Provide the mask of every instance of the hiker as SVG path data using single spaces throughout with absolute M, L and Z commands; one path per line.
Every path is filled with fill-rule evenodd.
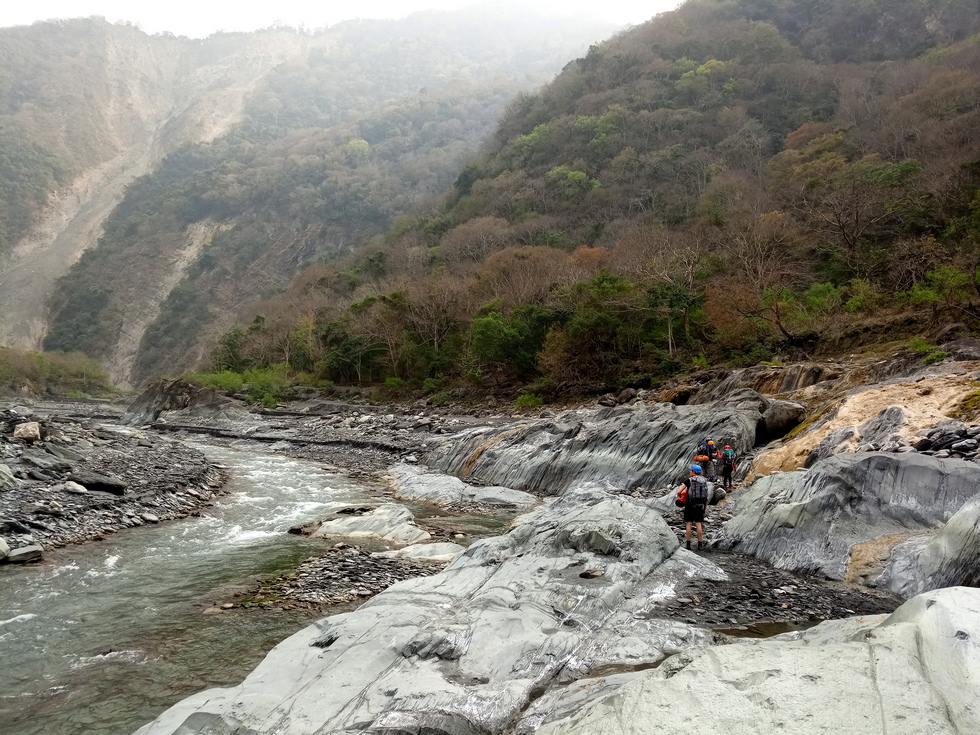
M 714 483 L 716 482 L 718 466 L 719 465 L 720 453 L 715 444 L 712 440 L 708 440 L 706 453 L 708 460 L 706 468 L 707 478 L 709 482 Z
M 687 549 L 691 549 L 692 523 L 696 525 L 698 544 L 698 550 L 703 549 L 703 533 L 702 526 L 709 497 L 709 491 L 707 483 L 703 475 L 703 468 L 696 464 L 690 466 L 690 475 L 686 482 L 678 489 L 677 504 L 683 503 L 684 511 L 683 518 L 686 524 L 685 542 Z
M 731 489 L 733 481 L 733 477 L 734 473 L 737 468 L 737 455 L 734 449 L 730 445 L 726 445 L 723 450 L 721 460 L 721 469 L 723 486 L 726 491 Z
M 702 452 L 693 457 L 693 463 L 702 467 L 703 468 L 708 465 L 710 461 L 710 457 L 706 453 Z

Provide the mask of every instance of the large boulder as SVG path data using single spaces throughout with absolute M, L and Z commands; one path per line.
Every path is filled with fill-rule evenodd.
M 3 538 L 0 538 L 0 563 L 6 558 L 10 551 L 10 547 Z
M 756 556 L 780 568 L 825 575 L 834 579 L 875 583 L 893 549 L 914 534 L 932 534 L 977 496 L 980 486 L 980 465 L 956 460 L 943 460 L 919 454 L 870 453 L 840 454 L 820 461 L 807 471 L 774 474 L 759 479 L 741 494 L 732 507 L 737 516 L 723 527 L 719 546 Z M 962 567 L 945 563 L 942 573 L 918 581 L 921 590 L 967 582 L 953 571 Z M 881 580 L 893 591 L 906 589 L 899 576 L 895 574 Z
M 795 402 L 779 400 L 770 400 L 768 406 L 762 414 L 759 431 L 759 441 L 767 441 L 781 438 L 794 428 L 799 425 L 806 416 L 808 410 L 804 405 Z
M 69 481 L 79 484 L 89 491 L 100 491 L 119 496 L 125 495 L 129 484 L 120 478 L 82 468 L 75 468 L 68 477 Z
M 309 535 L 319 538 L 327 538 L 336 536 L 351 537 L 371 537 L 403 544 L 411 544 L 430 539 L 430 534 L 415 524 L 413 515 L 406 507 L 393 503 L 385 503 L 375 508 L 352 508 L 338 510 L 332 518 L 319 522 L 315 529 L 311 529 Z
M 9 551 L 3 561 L 6 563 L 31 563 L 41 561 L 43 554 L 43 548 L 39 545 L 29 545 Z
M 826 622 L 805 633 L 761 642 L 744 641 L 679 655 L 568 716 L 538 729 L 539 735 L 652 735 L 669 732 L 727 735 L 846 733 L 850 735 L 884 735 L 930 733 L 938 735 L 968 735 L 980 732 L 980 590 L 955 587 L 927 594 L 909 601 L 888 618 Z M 577 688 L 588 688 L 584 681 Z
M 164 415 L 177 412 L 190 418 L 230 421 L 239 421 L 248 419 L 249 415 L 242 402 L 216 393 L 212 390 L 193 384 L 181 379 L 163 380 L 149 386 L 125 411 L 121 420 L 124 424 L 138 426 L 154 423 Z
M 329 617 L 282 642 L 239 686 L 209 690 L 184 700 L 138 731 L 140 735 L 195 735 L 218 723 L 243 729 L 231 731 L 304 735 L 331 732 L 472 733 L 498 735 L 516 723 L 532 698 L 559 682 L 599 676 L 612 665 L 635 669 L 653 666 L 672 653 L 711 643 L 715 635 L 709 630 L 659 618 L 649 612 L 679 580 L 690 576 L 725 579 L 722 570 L 682 548 L 660 515 L 643 502 L 593 489 L 574 489 L 525 516 L 508 534 L 474 543 L 439 574 L 397 583 L 353 612 Z
M 684 477 L 698 442 L 707 436 L 731 445 L 741 454 L 756 444 L 756 432 L 769 401 L 753 391 L 744 390 L 727 397 L 724 401 L 709 405 L 681 406 L 665 403 L 570 411 L 555 417 L 466 432 L 430 452 L 426 462 L 436 469 L 480 484 L 502 486 L 540 495 L 555 495 L 582 483 L 602 481 L 624 488 L 670 485 Z
M 41 428 L 39 422 L 24 422 L 14 426 L 13 437 L 19 439 L 29 442 L 41 441 Z

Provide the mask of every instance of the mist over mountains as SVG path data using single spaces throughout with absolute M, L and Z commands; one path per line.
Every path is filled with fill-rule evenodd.
M 226 370 L 281 369 L 336 382 L 456 382 L 476 386 L 525 386 L 539 394 L 653 385 L 693 364 L 742 363 L 837 352 L 928 333 L 949 320 L 980 321 L 980 9 L 965 0 L 914 0 L 810 3 L 799 0 L 691 0 L 675 10 L 559 60 L 562 45 L 590 31 L 460 14 L 417 16 L 400 23 L 352 23 L 316 37 L 284 31 L 218 36 L 203 42 L 149 38 L 140 58 L 167 57 L 137 82 L 99 81 L 101 103 L 79 96 L 115 127 L 77 151 L 54 116 L 40 116 L 52 129 L 18 165 L 46 184 L 7 198 L 6 229 L 23 233 L 11 244 L 4 286 L 5 330 L 58 350 L 80 350 L 105 362 L 117 378 L 133 383 L 198 364 Z M 58 282 L 40 280 L 31 255 L 69 252 L 74 245 L 77 264 Z M 26 101 L 10 116 L 23 139 L 36 102 Z M 170 97 L 153 96 L 159 75 L 183 80 Z M 564 67 L 558 78 L 531 93 L 550 65 Z M 118 50 L 98 58 L 130 59 Z
M 0 341 L 12 346 L 84 352 L 103 361 L 123 384 L 160 371 L 157 360 L 190 366 L 243 302 L 282 287 L 306 264 L 344 250 L 446 187 L 489 134 L 507 102 L 519 91 L 535 88 L 610 29 L 575 20 L 504 16 L 485 8 L 454 13 L 423 13 L 398 21 L 350 21 L 313 34 L 284 29 L 215 35 L 203 40 L 144 34 L 135 27 L 84 18 L 0 30 L 0 310 Z

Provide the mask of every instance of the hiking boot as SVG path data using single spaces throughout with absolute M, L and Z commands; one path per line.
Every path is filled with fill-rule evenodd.
M 691 550 L 691 541 L 689 540 L 687 541 L 686 542 L 686 548 L 687 550 Z
M 698 547 L 697 545 L 698 550 L 702 550 L 703 549 L 705 545 L 702 541 L 698 541 Z

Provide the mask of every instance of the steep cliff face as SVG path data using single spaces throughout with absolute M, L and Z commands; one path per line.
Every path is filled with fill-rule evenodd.
M 240 121 L 246 98 L 271 69 L 304 50 L 312 40 L 287 31 L 240 36 L 214 54 L 206 42 L 146 35 L 134 28 L 86 20 L 13 29 L 22 34 L 44 35 L 50 26 L 76 40 L 73 51 L 83 55 L 87 79 L 79 80 L 96 99 L 90 106 L 60 105 L 53 99 L 22 104 L 14 118 L 44 144 L 72 162 L 73 174 L 66 184 L 53 191 L 26 235 L 11 245 L 0 275 L 0 343 L 27 349 L 39 349 L 48 330 L 48 301 L 58 281 L 103 234 L 103 225 L 134 180 L 151 172 L 161 158 L 184 144 L 214 140 Z M 156 310 L 169 291 L 159 284 L 173 285 L 173 269 L 146 264 L 145 279 L 136 289 L 147 298 L 134 302 L 126 332 L 116 351 L 121 356 L 133 351 L 128 344 L 137 326 Z M 195 229 L 177 252 L 177 274 L 184 255 L 201 239 Z M 112 371 L 117 377 L 126 374 L 119 357 L 113 354 Z M 49 76 L 44 83 L 57 83 Z

